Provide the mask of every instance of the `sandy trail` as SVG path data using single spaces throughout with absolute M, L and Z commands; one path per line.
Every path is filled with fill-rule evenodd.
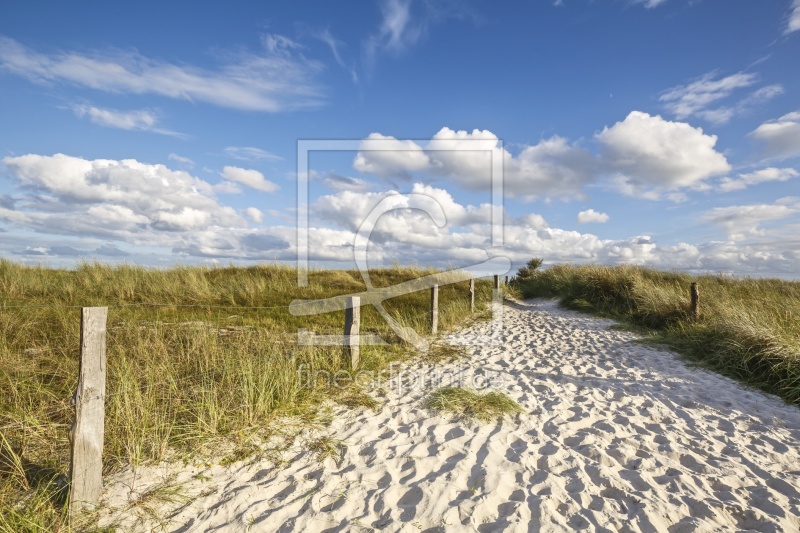
M 326 433 L 344 441 L 347 448 L 338 467 L 331 459 L 322 465 L 299 443 L 288 465 L 277 469 L 266 463 L 202 469 L 162 465 L 137 472 L 137 492 L 173 469 L 193 500 L 171 514 L 165 506 L 167 531 L 553 531 L 584 529 L 603 531 L 800 531 L 800 410 L 713 373 L 685 365 L 675 354 L 639 345 L 634 334 L 609 328 L 614 323 L 559 309 L 553 302 L 536 300 L 505 306 L 503 345 L 471 347 L 469 358 L 436 367 L 416 363 L 383 385 L 385 405 L 380 413 L 337 409 L 335 421 Z M 491 379 L 491 385 L 519 402 L 525 413 L 513 419 L 478 425 L 436 416 L 421 406 L 425 397 L 437 384 L 438 380 L 461 380 L 465 386 Z M 132 476 L 128 471 L 111 479 L 105 501 L 113 507 L 125 508 Z M 115 515 L 130 530 L 150 530 L 156 522 L 136 521 L 133 513 Z M 486 321 L 452 337 L 491 329 Z M 210 478 L 204 481 L 193 478 L 198 472 Z

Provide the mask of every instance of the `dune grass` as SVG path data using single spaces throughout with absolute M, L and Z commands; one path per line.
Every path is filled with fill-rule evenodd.
M 476 420 L 484 422 L 495 420 L 522 412 L 521 407 L 514 401 L 501 393 L 495 391 L 483 393 L 457 387 L 446 386 L 438 389 L 430 394 L 425 403 L 426 407 L 433 410 L 451 414 L 466 420 Z
M 789 403 L 800 406 L 800 283 L 773 279 L 733 278 L 709 275 L 696 277 L 680 273 L 625 266 L 583 266 L 557 265 L 517 281 L 517 288 L 524 297 L 558 297 L 564 306 L 617 319 L 650 333 L 653 339 L 718 372 L 779 396 Z M 700 317 L 695 321 L 690 315 L 690 284 L 696 281 L 700 288 Z
M 176 456 L 190 456 L 200 450 L 225 450 L 231 459 L 243 456 L 275 432 L 284 430 L 288 416 L 301 426 L 321 421 L 321 405 L 328 399 L 375 409 L 380 407 L 352 391 L 342 394 L 317 377 L 348 368 L 340 347 L 297 346 L 297 328 L 306 328 L 320 334 L 341 334 L 345 311 L 313 316 L 292 316 L 287 309 L 291 300 L 323 298 L 366 289 L 358 271 L 310 271 L 308 288 L 297 288 L 295 269 L 277 265 L 220 268 L 182 267 L 161 270 L 87 263 L 73 270 L 28 267 L 0 259 L 0 531 L 64 531 L 81 528 L 80 524 L 70 523 L 64 513 L 64 478 L 69 466 L 68 430 L 75 414 L 69 403 L 77 383 L 81 306 L 109 306 L 107 345 L 108 369 L 106 399 L 104 470 L 106 474 L 128 465 Z M 373 308 L 364 306 L 361 313 L 361 333 L 376 333 L 389 342 L 389 346 L 363 346 L 359 369 L 382 373 L 390 362 L 405 358 L 411 353 Z M 430 302 L 428 290 L 387 300 L 384 305 L 394 317 L 423 334 L 428 331 Z M 439 328 L 450 329 L 469 317 L 468 282 L 440 287 Z M 371 271 L 375 286 L 388 286 L 435 271 L 398 267 Z M 476 302 L 482 310 L 491 298 L 491 283 L 480 280 L 476 285 Z

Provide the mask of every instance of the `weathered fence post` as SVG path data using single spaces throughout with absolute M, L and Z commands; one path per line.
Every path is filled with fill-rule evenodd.
M 504 283 L 507 287 L 509 280 L 509 276 L 506 275 L 505 278 L 505 283 Z
M 475 282 L 474 278 L 470 278 L 469 292 L 470 300 L 471 312 L 474 313 L 475 305 Z
M 694 281 L 691 285 L 691 314 L 693 319 L 698 320 L 700 312 L 699 305 L 699 287 Z
M 360 341 L 359 337 L 360 321 L 360 297 L 347 297 L 347 306 L 345 311 L 344 342 L 346 355 L 349 355 L 351 369 L 355 369 L 360 361 Z
M 102 489 L 102 455 L 104 440 L 104 409 L 106 373 L 106 337 L 107 307 L 83 307 L 81 317 L 79 381 L 74 398 L 76 414 L 74 423 L 70 431 L 71 453 L 69 503 L 69 513 L 75 513 L 85 508 L 91 508 L 98 502 Z
M 438 284 L 436 284 L 431 287 L 431 333 L 436 334 L 438 330 Z
M 500 287 L 500 276 L 498 275 L 494 275 L 494 289 L 499 289 Z

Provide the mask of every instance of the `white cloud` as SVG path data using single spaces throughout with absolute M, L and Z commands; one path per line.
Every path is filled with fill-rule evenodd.
M 12 201 L 0 200 L 0 221 L 28 231 L 22 236 L 0 231 L 0 247 L 26 260 L 61 258 L 65 261 L 88 255 L 120 256 L 129 253 L 141 260 L 141 250 L 168 250 L 152 257 L 169 260 L 295 260 L 297 233 L 291 225 L 251 228 L 243 216 L 256 223 L 263 213 L 255 208 L 242 209 L 242 215 L 214 199 L 213 185 L 183 172 L 130 160 L 88 160 L 62 155 L 46 156 L 30 155 L 4 158 L 3 162 L 17 189 Z M 704 272 L 733 271 L 741 273 L 795 274 L 800 255 L 800 228 L 792 224 L 776 227 L 776 223 L 796 220 L 800 213 L 800 198 L 784 198 L 771 204 L 720 208 L 704 215 L 703 221 L 720 226 L 730 235 L 727 241 L 693 244 L 659 245 L 653 238 L 643 235 L 620 239 L 604 239 L 595 235 L 551 227 L 541 215 L 533 213 L 523 217 L 505 219 L 505 254 L 519 265 L 536 255 L 550 262 L 595 262 L 639 264 Z M 439 266 L 466 265 L 485 260 L 491 247 L 490 206 L 460 204 L 446 189 L 414 183 L 413 192 L 437 202 L 445 213 L 446 225 L 439 227 L 404 196 L 395 193 L 342 191 L 320 199 L 313 205 L 308 258 L 320 265 L 351 267 L 354 234 L 366 214 L 384 197 L 396 196 L 396 206 L 404 208 L 382 216 L 370 241 L 369 258 L 373 266 L 397 261 Z
M 774 181 L 785 182 L 800 175 L 797 171 L 791 168 L 778 168 L 770 167 L 750 173 L 739 174 L 738 179 L 727 178 L 723 178 L 718 185 L 718 189 L 723 192 L 727 192 L 745 189 L 750 186 L 766 182 Z
M 173 153 L 168 154 L 168 159 L 176 162 L 191 168 L 194 166 L 194 162 L 192 159 Z
M 794 0 L 791 7 L 787 22 L 787 25 L 784 33 L 787 34 L 800 30 L 800 0 Z
M 374 174 L 379 176 L 395 178 L 399 177 L 409 179 L 412 172 L 427 171 L 433 166 L 431 160 L 421 147 L 411 140 L 398 140 L 391 136 L 385 136 L 378 133 L 373 133 L 360 143 L 360 149 L 353 163 L 354 168 L 360 172 Z
M 250 207 L 245 209 L 245 213 L 253 222 L 258 223 L 263 223 L 263 213 L 258 209 L 254 207 Z
M 800 156 L 800 112 L 793 112 L 785 115 L 776 120 L 766 122 L 760 125 L 757 129 L 749 134 L 764 143 L 764 150 L 768 156 L 783 159 Z
M 593 223 L 606 223 L 609 219 L 609 215 L 605 213 L 595 211 L 594 209 L 588 209 L 578 213 L 577 219 L 580 224 Z
M 341 191 L 346 190 L 359 192 L 369 190 L 372 186 L 370 183 L 362 179 L 340 175 L 332 172 L 322 179 L 323 184 L 332 189 Z
M 221 174 L 226 180 L 239 183 L 248 187 L 268 193 L 274 192 L 280 189 L 278 185 L 266 179 L 262 173 L 256 170 L 230 166 L 225 166 Z
M 449 178 L 462 186 L 475 190 L 488 190 L 491 184 L 492 161 L 503 161 L 504 190 L 506 195 L 532 199 L 538 197 L 581 197 L 583 186 L 591 181 L 596 164 L 594 157 L 587 151 L 561 137 L 555 136 L 523 149 L 516 157 L 502 147 L 499 138 L 488 130 L 456 131 L 443 127 L 424 147 L 414 142 L 374 133 L 362 142 L 353 167 L 362 172 L 389 178 L 409 179 L 419 172 Z
M 766 222 L 783 219 L 798 213 L 797 206 L 777 204 L 761 204 L 715 208 L 703 214 L 701 220 L 715 225 L 723 229 L 731 241 L 738 241 L 749 237 L 766 235 L 761 226 Z
M 231 208 L 220 205 L 213 196 L 213 186 L 182 171 L 171 170 L 163 165 L 150 165 L 133 160 L 90 160 L 59 154 L 48 156 L 29 154 L 24 156 L 3 158 L 3 163 L 21 188 L 33 192 L 18 199 L 14 208 L 2 209 L 3 219 L 46 233 L 129 236 L 161 231 L 187 231 L 206 225 L 244 227 L 245 223 Z
M 654 8 L 666 2 L 668 0 L 630 0 L 635 4 L 642 4 L 649 9 Z
M 229 54 L 227 63 L 214 70 L 172 63 L 122 51 L 79 53 L 75 52 L 39 53 L 7 37 L 0 36 L 0 68 L 38 83 L 64 83 L 112 93 L 139 94 L 154 94 L 170 98 L 208 103 L 227 108 L 272 112 L 320 106 L 324 100 L 315 78 L 322 69 L 322 64 L 307 59 L 296 51 L 291 41 L 280 36 L 267 36 L 264 40 L 264 51 Z
M 685 123 L 669 121 L 635 110 L 623 121 L 598 133 L 596 137 L 602 145 L 604 165 L 616 175 L 616 189 L 628 195 L 653 199 L 660 198 L 666 192 L 683 188 L 702 189 L 709 187 L 702 181 L 709 177 L 727 172 L 730 167 L 725 157 L 714 149 L 717 139 L 715 135 L 705 135 L 701 128 L 695 128 Z
M 737 102 L 724 106 L 713 108 L 711 106 L 731 96 L 735 91 L 752 86 L 757 82 L 758 78 L 757 74 L 740 72 L 723 78 L 716 79 L 716 73 L 712 72 L 691 83 L 669 89 L 660 96 L 659 100 L 664 103 L 665 107 L 679 119 L 685 119 L 695 116 L 702 118 L 716 124 L 723 124 L 729 122 L 734 117 L 748 112 L 753 106 L 760 105 L 784 93 L 783 87 L 777 83 L 759 88 Z
M 274 160 L 272 161 L 282 160 L 283 158 L 270 152 L 268 152 L 262 149 L 254 147 L 247 147 L 228 146 L 224 150 L 228 156 L 238 160 Z
M 411 0 L 381 0 L 380 5 L 382 17 L 381 24 L 377 32 L 366 39 L 363 44 L 364 58 L 367 68 L 371 69 L 374 64 L 377 54 L 382 50 L 387 50 L 396 53 L 402 52 L 417 42 L 423 33 L 425 27 L 424 21 L 414 22 L 411 12 Z

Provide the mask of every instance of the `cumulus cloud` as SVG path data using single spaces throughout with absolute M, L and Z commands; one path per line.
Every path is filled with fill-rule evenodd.
M 167 250 L 160 257 L 175 260 L 295 260 L 297 233 L 292 226 L 250 227 L 246 218 L 256 223 L 263 213 L 254 207 L 243 210 L 241 214 L 214 198 L 214 186 L 185 172 L 131 160 L 90 160 L 62 155 L 44 156 L 31 154 L 2 160 L 17 190 L 10 201 L 0 203 L 0 222 L 26 230 L 25 238 L 0 232 L 0 246 L 31 261 L 96 255 L 115 259 L 142 250 Z M 505 247 L 502 252 L 519 265 L 534 256 L 546 257 L 549 262 L 573 261 L 639 264 L 700 271 L 735 271 L 739 273 L 795 273 L 800 254 L 800 227 L 775 224 L 795 221 L 800 213 L 800 198 L 785 198 L 770 204 L 721 208 L 707 212 L 703 220 L 725 230 L 728 240 L 701 244 L 680 243 L 662 246 L 646 234 L 622 239 L 604 239 L 596 235 L 551 227 L 539 213 L 505 219 Z M 440 226 L 418 208 L 423 205 L 395 192 L 343 191 L 319 198 L 311 208 L 312 222 L 309 232 L 309 259 L 322 265 L 352 266 L 355 233 L 368 213 L 386 197 L 401 209 L 385 214 L 374 228 L 368 255 L 372 265 L 402 261 L 439 266 L 466 265 L 485 260 L 491 247 L 491 206 L 461 204 L 444 188 L 416 182 L 412 188 L 413 193 L 439 205 L 446 218 Z
M 258 209 L 254 207 L 250 207 L 245 209 L 245 213 L 253 222 L 258 223 L 263 223 L 263 213 Z
M 227 62 L 212 70 L 188 65 L 171 63 L 132 52 L 112 51 L 82 53 L 65 51 L 48 54 L 35 51 L 11 38 L 0 36 L 0 69 L 25 78 L 35 83 L 48 84 L 60 83 L 113 93 L 138 94 L 150 94 L 237 109 L 272 112 L 320 106 L 323 102 L 322 92 L 316 80 L 323 67 L 321 63 L 307 59 L 299 53 L 297 44 L 282 36 L 268 35 L 263 38 L 263 49 L 257 52 L 229 53 Z
M 262 173 L 256 170 L 230 166 L 224 166 L 221 176 L 227 180 L 241 184 L 254 189 L 269 193 L 277 191 L 280 186 L 266 179 Z
M 580 224 L 593 223 L 604 223 L 608 222 L 610 216 L 605 213 L 598 212 L 593 209 L 588 209 L 578 213 L 577 219 Z
M 718 138 L 714 135 L 706 135 L 701 128 L 695 128 L 685 123 L 668 121 L 658 116 L 653 116 L 635 110 L 623 121 L 605 129 L 595 136 L 602 146 L 604 163 L 616 176 L 616 188 L 624 194 L 654 199 L 659 198 L 666 192 L 683 188 L 702 189 L 709 187 L 703 180 L 727 172 L 731 169 L 725 157 L 714 149 Z
M 800 112 L 794 112 L 784 115 L 776 120 L 765 122 L 749 134 L 763 143 L 765 153 L 770 157 L 781 159 L 790 158 L 800 156 Z
M 596 160 L 588 151 L 557 136 L 526 147 L 516 157 L 504 148 L 497 136 L 488 130 L 456 131 L 444 127 L 423 146 L 411 140 L 398 140 L 393 137 L 374 133 L 362 142 L 353 167 L 362 172 L 393 179 L 410 179 L 422 173 L 449 178 L 458 184 L 472 190 L 488 190 L 492 185 L 493 162 L 502 161 L 504 190 L 506 195 L 533 199 L 539 197 L 566 198 L 583 196 L 582 187 L 591 181 Z
M 722 192 L 727 192 L 745 189 L 750 186 L 772 181 L 785 182 L 800 175 L 795 169 L 789 168 L 778 168 L 770 167 L 750 173 L 739 174 L 737 179 L 727 177 L 722 179 L 717 188 Z

